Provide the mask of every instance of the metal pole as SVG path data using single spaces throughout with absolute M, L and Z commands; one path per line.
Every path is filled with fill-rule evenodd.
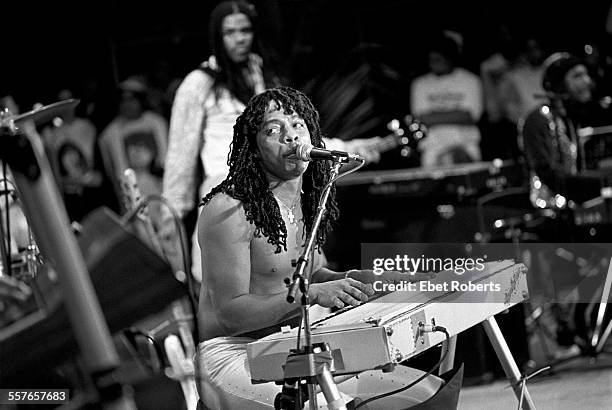
M 595 330 L 594 329 L 591 344 L 597 353 L 601 352 L 606 341 L 610 333 L 611 325 L 612 322 L 610 322 L 602 335 L 601 332 L 612 285 L 612 258 L 611 258 L 604 285 L 602 292 L 601 300 L 599 304 Z
M 521 378 L 521 374 L 499 327 L 494 317 L 492 316 L 482 322 L 483 326 L 507 377 L 510 382 L 513 389 L 518 400 L 521 401 L 521 395 L 523 395 L 523 410 L 535 410 L 536 408 L 526 387 L 522 389 L 520 384 Z
M 23 206 L 42 252 L 52 263 L 57 272 L 69 318 L 87 369 L 100 395 L 104 409 L 134 409 L 135 405 L 130 397 L 124 395 L 123 388 L 118 382 L 115 372 L 120 363 L 107 325 L 97 298 L 80 249 L 70 227 L 68 215 L 52 175 L 51 167 L 45 155 L 41 140 L 31 123 L 24 125 L 26 133 L 18 132 L 3 136 L 0 148 L 6 155 L 5 160 L 13 160 L 16 164 L 11 164 L 16 184 L 19 189 Z
M 314 246 L 317 231 L 322 220 L 332 184 L 328 184 L 324 190 L 319 202 L 315 219 L 311 228 L 305 248 L 297 263 L 295 272 L 293 276 L 293 282 L 288 282 L 289 288 L 287 298 L 288 303 L 293 303 L 298 289 L 302 291 L 302 296 L 301 301 L 304 327 L 305 351 L 308 356 L 308 360 L 309 374 L 316 374 L 312 345 L 309 311 L 309 300 L 308 293 L 310 282 L 310 276 L 305 274 L 305 269 L 307 265 L 309 256 Z M 316 386 L 315 382 L 308 383 L 309 403 L 309 408 L 312 410 L 317 410 Z M 330 168 L 330 181 L 334 180 L 338 174 L 342 163 L 340 160 L 335 160 Z

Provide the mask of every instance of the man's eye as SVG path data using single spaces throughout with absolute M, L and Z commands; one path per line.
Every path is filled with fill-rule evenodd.
M 294 124 L 294 128 L 296 128 L 300 129 L 305 128 L 305 124 L 300 122 L 298 122 Z
M 278 133 L 280 129 L 277 127 L 274 127 L 266 129 L 265 133 L 268 135 L 272 135 Z

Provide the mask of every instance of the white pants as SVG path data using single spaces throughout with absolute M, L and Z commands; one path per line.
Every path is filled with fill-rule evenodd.
M 275 396 L 281 391 L 281 386 L 272 383 L 252 384 L 246 352 L 246 345 L 253 340 L 249 338 L 227 337 L 219 337 L 199 344 L 195 360 L 196 373 L 199 377 L 198 390 L 201 400 L 210 410 L 247 409 L 273 409 Z M 338 387 L 347 403 L 354 397 L 366 398 L 400 388 L 420 377 L 424 372 L 403 366 L 398 366 L 392 373 L 385 373 L 378 371 L 368 371 L 341 383 Z M 442 380 L 435 376 L 429 376 L 399 396 L 393 396 L 368 404 L 369 408 L 379 408 L 383 409 L 407 407 L 424 401 L 435 394 L 442 384 Z M 319 392 L 317 399 L 319 409 L 327 409 L 325 398 Z

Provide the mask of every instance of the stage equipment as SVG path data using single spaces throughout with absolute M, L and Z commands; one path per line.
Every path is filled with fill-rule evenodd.
M 389 372 L 400 362 L 415 356 L 444 341 L 444 336 L 427 331 L 427 327 L 444 326 L 450 335 L 455 335 L 477 324 L 482 323 L 506 374 L 513 387 L 518 398 L 524 395 L 524 408 L 534 409 L 534 405 L 527 391 L 523 391 L 520 382 L 521 375 L 499 328 L 493 316 L 526 299 L 528 295 L 525 266 L 511 261 L 486 263 L 483 272 L 465 272 L 471 275 L 470 281 L 475 284 L 492 281 L 501 285 L 501 292 L 507 296 L 503 302 L 491 294 L 475 302 L 469 292 L 452 291 L 416 292 L 396 291 L 357 307 L 347 307 L 313 324 L 311 343 L 329 346 L 324 352 L 334 363 L 333 376 L 356 374 L 363 371 L 377 369 Z M 287 356 L 289 351 L 294 348 L 299 329 L 291 329 L 265 337 L 249 344 L 247 350 L 252 381 L 256 383 L 272 381 L 281 382 L 294 370 L 291 358 Z M 440 272 L 430 283 L 448 283 L 457 276 L 452 272 Z M 447 360 L 446 366 L 452 367 L 452 354 Z
M 0 154 L 3 161 L 9 162 L 21 197 L 25 212 L 43 254 L 48 257 L 58 274 L 65 303 L 75 336 L 79 344 L 88 373 L 105 408 L 116 409 L 130 409 L 135 407 L 132 397 L 124 389 L 116 375 L 119 359 L 92 285 L 83 256 L 72 232 L 67 214 L 54 180 L 49 162 L 45 155 L 41 139 L 36 132 L 34 125 L 39 125 L 66 111 L 73 109 L 77 102 L 56 103 L 53 109 L 43 108 L 13 118 L 4 116 L 0 128 Z

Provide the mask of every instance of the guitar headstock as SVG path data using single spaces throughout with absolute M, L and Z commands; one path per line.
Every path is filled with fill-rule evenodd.
M 423 139 L 427 136 L 427 126 L 415 117 L 411 115 L 406 115 L 404 118 L 404 122 L 408 131 L 412 136 L 412 138 L 417 144 Z
M 394 119 L 387 123 L 387 129 L 391 132 L 383 137 L 375 137 L 363 140 L 368 144 L 368 149 L 372 150 L 376 150 L 379 154 L 400 147 L 401 149 L 400 153 L 402 157 L 409 158 L 417 153 L 418 144 L 426 135 L 426 129 L 424 124 L 410 116 L 404 116 L 405 127 L 402 127 L 402 123 L 398 119 Z
M 404 123 L 406 127 L 406 143 L 401 155 L 408 156 L 417 150 L 419 144 L 427 135 L 427 129 L 424 123 L 420 121 L 415 117 L 411 115 L 406 115 L 404 118 Z M 404 155 L 404 149 L 406 150 L 406 154 Z
M 392 135 L 396 136 L 398 140 L 398 144 L 401 148 L 400 154 L 404 157 L 409 157 L 416 153 L 420 141 L 426 137 L 426 126 L 416 118 L 410 115 L 406 115 L 403 120 L 405 126 L 402 128 L 400 121 L 396 119 L 391 120 L 387 125 L 387 129 L 392 132 Z

